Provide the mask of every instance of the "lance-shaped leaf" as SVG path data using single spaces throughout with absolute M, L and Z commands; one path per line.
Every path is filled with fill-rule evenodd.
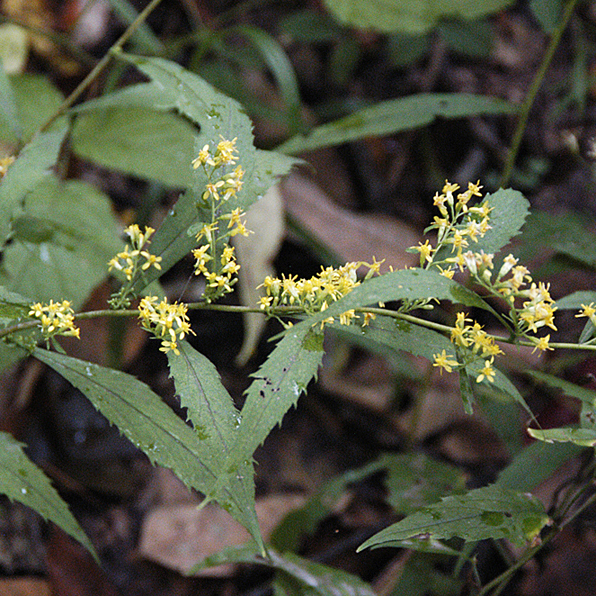
M 452 94 L 424 93 L 397 99 L 380 102 L 370 107 L 364 108 L 338 120 L 318 126 L 305 135 L 296 135 L 276 149 L 288 154 L 296 154 L 359 140 L 370 137 L 381 137 L 431 124 L 437 118 L 460 118 L 472 116 L 507 114 L 514 113 L 517 108 L 501 99 L 469 94 Z
M 0 492 L 6 495 L 12 500 L 18 501 L 33 509 L 45 519 L 54 523 L 88 549 L 97 561 L 98 558 L 93 546 L 70 511 L 67 505 L 59 495 L 46 475 L 25 455 L 22 444 L 6 433 L 0 431 Z
M 241 422 L 235 434 L 235 441 L 225 468 L 233 469 L 242 462 L 252 457 L 255 450 L 266 438 L 272 429 L 281 422 L 286 412 L 297 403 L 299 397 L 316 374 L 323 357 L 322 334 L 315 332 L 307 325 L 297 325 L 286 334 L 256 373 L 247 393 L 246 400 L 241 412 Z
M 468 541 L 476 541 L 489 538 L 496 539 L 506 538 L 518 546 L 536 537 L 544 526 L 550 522 L 542 504 L 531 495 L 493 485 L 473 490 L 463 495 L 455 495 L 443 498 L 440 503 L 428 506 L 376 534 L 360 546 L 358 550 L 390 546 L 401 546 L 404 539 L 447 539 L 458 537 Z
M 97 409 L 155 464 L 169 468 L 187 485 L 209 495 L 213 494 L 214 487 L 221 472 L 219 459 L 215 458 L 210 448 L 206 447 L 206 437 L 186 424 L 146 385 L 128 374 L 64 355 L 36 348 L 33 353 L 35 357 L 54 369 L 85 395 Z M 246 497 L 243 488 L 242 469 L 238 465 L 232 474 L 227 475 L 225 479 L 231 483 L 213 495 L 225 509 L 250 532 L 257 542 L 261 544 L 254 506 L 238 497 Z
M 225 498 L 226 491 L 234 491 L 236 500 L 241 503 L 248 509 L 254 509 L 254 472 L 251 459 L 246 459 L 231 470 L 225 466 L 233 443 L 235 432 L 240 422 L 240 414 L 237 410 L 231 397 L 223 385 L 215 366 L 204 356 L 183 340 L 179 345 L 180 354 L 168 353 L 170 371 L 182 406 L 186 409 L 188 418 L 202 438 L 202 448 L 208 451 L 214 464 L 218 479 L 218 488 L 208 494 L 210 498 L 220 501 Z M 259 532 L 258 525 L 249 529 L 252 535 Z
M 0 249 L 4 246 L 10 230 L 11 220 L 22 205 L 25 196 L 39 184 L 50 173 L 50 169 L 56 162 L 67 128 L 62 119 L 49 131 L 36 135 L 30 143 L 25 146 L 13 164 L 9 166 L 8 170 L 5 175 L 0 181 Z

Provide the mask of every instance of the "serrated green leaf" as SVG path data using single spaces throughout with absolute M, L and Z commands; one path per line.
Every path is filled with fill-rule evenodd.
M 50 168 L 55 164 L 67 130 L 64 120 L 61 120 L 52 130 L 39 134 L 28 144 L 24 147 L 17 158 L 0 181 L 0 249 L 4 246 L 9 234 L 11 221 L 20 209 L 25 198 L 42 180 L 50 175 Z
M 59 373 L 86 396 L 97 409 L 155 464 L 169 468 L 189 487 L 194 488 L 213 498 L 250 532 L 257 544 L 263 545 L 253 504 L 246 494 L 246 483 L 241 475 L 245 468 L 240 465 L 226 475 L 225 487 L 216 487 L 216 482 L 222 472 L 219 458 L 215 458 L 203 435 L 186 424 L 146 385 L 128 374 L 64 355 L 36 348 L 33 355 Z
M 75 309 L 79 308 L 91 292 L 107 275 L 107 262 L 122 246 L 109 198 L 88 184 L 76 181 L 63 182 L 50 176 L 43 185 L 39 185 L 26 197 L 23 213 L 14 219 L 14 240 L 4 251 L 5 283 L 8 289 L 26 296 L 35 301 L 70 300 Z
M 342 23 L 361 29 L 371 29 L 385 33 L 399 32 L 414 34 L 419 34 L 428 32 L 442 20 L 451 19 L 474 20 L 504 9 L 512 4 L 513 0 L 481 0 L 475 3 L 467 0 L 325 0 L 325 4 L 332 14 Z
M 296 154 L 345 143 L 369 137 L 384 136 L 430 124 L 437 118 L 460 118 L 472 116 L 508 114 L 515 112 L 516 107 L 500 99 L 470 94 L 454 94 L 424 93 L 382 102 L 355 112 L 344 118 L 317 127 L 305 135 L 296 135 L 276 149 L 287 154 Z
M 528 370 L 527 374 L 538 381 L 562 390 L 565 394 L 577 398 L 594 409 L 596 406 L 596 391 L 583 387 L 577 385 L 564 380 L 552 375 L 539 371 Z
M 529 214 L 530 205 L 527 199 L 518 191 L 510 189 L 500 189 L 493 193 L 487 194 L 484 200 L 489 204 L 492 209 L 489 221 L 491 227 L 484 236 L 470 247 L 474 252 L 497 253 L 510 242 L 512 238 L 519 234 Z
M 489 538 L 496 539 L 506 538 L 518 546 L 534 538 L 549 521 L 542 504 L 533 496 L 492 485 L 487 487 L 473 490 L 463 495 L 455 495 L 443 498 L 440 503 L 426 507 L 376 534 L 359 547 L 358 551 L 368 548 L 377 548 L 383 546 L 400 546 L 402 540 L 415 538 L 420 539 L 447 539 L 459 537 L 467 541 L 476 541 Z
M 263 554 L 255 544 L 249 543 L 243 545 L 225 548 L 218 552 L 205 558 L 190 569 L 188 573 L 190 576 L 198 574 L 201 570 L 230 563 L 259 564 L 268 564 L 267 560 L 263 558 Z
M 181 188 L 189 186 L 192 182 L 191 166 L 194 150 L 194 141 L 197 131 L 195 127 L 183 118 L 173 113 L 158 111 L 153 109 L 136 107 L 123 107 L 89 111 L 78 115 L 73 128 L 72 137 L 72 147 L 74 152 L 81 157 L 100 164 L 106 168 L 113 169 L 142 178 L 156 180 L 168 186 Z
M 54 523 L 84 546 L 98 561 L 98 557 L 93 546 L 64 502 L 41 469 L 34 465 L 25 454 L 23 450 L 24 446 L 7 433 L 0 431 L 0 491 L 11 499 L 19 502 L 33 509 L 45 519 Z
M 330 305 L 326 310 L 311 317 L 301 325 L 315 325 L 330 317 L 335 317 L 351 309 L 363 307 L 400 300 L 411 300 L 435 298 L 494 312 L 492 308 L 476 294 L 454 281 L 447 278 L 434 270 L 410 269 L 395 271 L 367 280 L 336 302 Z

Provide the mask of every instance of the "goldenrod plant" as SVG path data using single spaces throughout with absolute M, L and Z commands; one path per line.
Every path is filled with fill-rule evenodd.
M 352 587 L 361 595 L 373 594 L 369 586 L 355 577 L 307 561 L 292 553 L 299 539 L 280 530 L 265 544 L 255 514 L 254 453 L 309 387 L 322 363 L 324 335 L 331 331 L 385 350 L 407 352 L 427 359 L 429 374 L 458 374 L 465 411 L 472 413 L 478 397 L 517 403 L 532 419 L 533 415 L 520 391 L 499 365 L 505 346 L 526 347 L 540 354 L 566 350 L 596 351 L 596 292 L 582 292 L 553 300 L 548 283 L 534 278 L 527 263 L 505 249 L 523 229 L 530 205 L 520 192 L 505 187 L 487 194 L 478 180 L 462 188 L 448 180 L 433 199 L 437 213 L 426 231 L 428 238 L 409 250 L 419 256 L 418 266 L 395 271 L 371 254 L 337 267 L 323 266 L 319 273 L 304 279 L 294 275 L 266 276 L 258 287 L 263 293 L 257 305 L 231 305 L 220 300 L 233 293 L 242 270 L 232 242 L 255 231 L 247 230 L 246 211 L 298 162 L 295 152 L 410 128 L 402 120 L 413 98 L 362 109 L 360 129 L 343 121 L 294 136 L 275 151 L 258 150 L 253 144 L 252 123 L 240 105 L 182 66 L 166 59 L 124 54 L 121 46 L 158 2 L 154 0 L 80 86 L 27 138 L 8 77 L 4 83 L 15 140 L 15 154 L 0 160 L 0 233 L 4 265 L 0 277 L 0 363 L 3 368 L 23 358 L 36 358 L 69 381 L 155 465 L 169 468 L 189 487 L 204 495 L 204 503 L 216 502 L 247 529 L 253 542 L 197 563 L 196 569 L 221 562 L 242 561 L 269 565 L 280 573 L 279 585 Z M 395 466 L 454 487 L 448 494 L 433 493 L 422 503 L 403 505 L 402 520 L 367 539 L 358 550 L 390 546 L 455 558 L 475 571 L 474 544 L 487 539 L 516 545 L 516 558 L 503 575 L 487 585 L 476 585 L 479 595 L 503 588 L 514 573 L 595 499 L 588 482 L 578 487 L 568 506 L 549 513 L 530 492 L 559 465 L 583 449 L 596 446 L 595 393 L 535 370 L 533 377 L 580 400 L 581 416 L 577 426 L 527 431 L 541 443 L 520 451 L 492 485 L 467 490 L 460 474 L 451 467 L 415 452 L 383 457 L 322 489 L 297 515 L 311 523 L 325 512 L 323 495 L 333 498 L 351 481 Z M 253 377 L 241 409 L 237 408 L 213 364 L 192 345 L 191 311 L 208 310 L 255 313 L 281 321 L 283 328 L 272 351 Z M 83 338 L 77 323 L 87 318 L 132 318 L 159 343 L 188 421 L 181 420 L 149 387 L 127 373 L 69 356 L 60 343 L 60 336 Z M 141 177 L 177 182 L 184 190 L 158 227 L 130 224 L 121 235 L 107 196 L 86 183 L 59 178 L 57 171 L 66 137 L 74 153 Z M 27 458 L 21 445 L 6 433 L 0 433 L 0 491 L 38 511 L 94 552 L 92 545 L 44 473 Z M 182 139 L 179 152 L 165 165 L 152 162 L 151 151 L 139 159 L 97 149 L 95 137 L 102 121 L 115 133 L 134 116 Z M 509 103 L 488 97 L 429 94 L 415 99 L 426 123 L 439 114 L 446 118 L 516 112 Z M 73 106 L 112 59 L 139 70 L 148 80 Z M 192 304 L 167 296 L 158 280 L 176 264 L 191 256 L 193 275 L 202 280 L 203 294 Z M 588 321 L 576 343 L 553 340 L 559 312 L 570 308 Z M 103 310 L 84 311 L 84 304 L 95 286 L 109 278 L 115 289 Z M 539 470 L 534 469 L 536 445 L 548 451 Z M 377 116 L 395 112 L 391 125 Z

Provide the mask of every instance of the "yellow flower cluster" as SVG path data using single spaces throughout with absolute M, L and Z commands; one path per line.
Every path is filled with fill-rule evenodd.
M 160 350 L 167 354 L 170 350 L 179 356 L 178 341 L 183 339 L 187 334 L 192 332 L 187 314 L 187 305 L 180 303 L 168 303 L 167 298 L 163 298 L 160 302 L 156 296 L 149 296 L 141 299 L 138 308 L 141 325 L 146 331 L 153 333 L 153 335 L 161 340 L 161 345 Z
M 477 374 L 476 380 L 479 384 L 485 379 L 490 382 L 494 381 L 495 373 L 493 366 L 495 356 L 503 353 L 492 337 L 484 331 L 479 323 L 467 317 L 464 312 L 458 312 L 456 318 L 456 322 L 451 332 L 451 341 L 459 348 L 458 352 L 464 355 L 464 362 L 460 363 L 456 360 L 450 359 L 445 350 L 434 356 L 433 366 L 437 367 L 448 372 L 452 372 L 454 368 L 459 369 L 479 360 L 483 360 L 483 366 Z
M 50 300 L 49 304 L 36 303 L 32 305 L 28 315 L 39 319 L 41 323 L 41 329 L 44 339 L 48 340 L 52 337 L 58 335 L 80 337 L 80 330 L 74 326 L 74 313 L 69 301 L 65 300 L 61 302 L 54 302 Z
M 596 326 L 596 308 L 593 302 L 591 302 L 587 305 L 585 304 L 581 304 L 581 310 L 579 314 L 575 315 L 576 318 L 585 317 L 589 318 L 589 319 L 594 326 Z
M 149 243 L 149 239 L 155 230 L 146 226 L 143 233 L 137 224 L 126 227 L 125 233 L 130 237 L 130 244 L 126 246 L 124 251 L 120 252 L 108 262 L 109 267 L 109 271 L 115 270 L 122 271 L 128 281 L 131 281 L 139 270 L 145 271 L 151 267 L 161 270 L 160 262 L 162 258 L 151 254 L 147 250 L 143 250 L 144 246 Z
M 381 263 L 373 259 L 373 264 L 362 262 L 351 262 L 337 268 L 329 267 L 323 268 L 319 274 L 307 279 L 300 279 L 295 276 L 282 276 L 282 278 L 267 276 L 261 286 L 265 291 L 265 295 L 260 300 L 260 308 L 269 313 L 278 306 L 295 306 L 302 311 L 311 314 L 325 310 L 333 302 L 337 301 L 361 283 L 357 277 L 357 270 L 361 267 L 369 267 L 365 279 L 370 278 L 374 273 L 378 274 Z M 339 324 L 348 325 L 356 318 L 355 310 L 349 310 L 339 315 Z M 324 323 L 334 323 L 333 317 L 329 317 Z M 364 324 L 366 324 L 372 316 L 365 317 Z
M 485 235 L 490 228 L 489 219 L 491 208 L 486 200 L 478 205 L 470 206 L 470 201 L 475 197 L 481 197 L 482 186 L 477 183 L 469 183 L 466 191 L 456 194 L 460 186 L 446 181 L 441 193 L 437 193 L 434 198 L 433 203 L 439 210 L 440 216 L 435 216 L 432 224 L 426 230 L 437 230 L 437 242 L 435 247 L 427 240 L 416 247 L 411 247 L 410 252 L 420 252 L 420 267 L 427 268 L 434 267 L 438 269 L 442 275 L 452 278 L 456 269 L 464 270 L 464 251 L 470 246 L 470 242 L 476 242 Z

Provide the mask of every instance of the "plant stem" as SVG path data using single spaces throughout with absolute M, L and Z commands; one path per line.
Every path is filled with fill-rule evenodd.
M 520 111 L 516 128 L 501 181 L 500 186 L 504 187 L 509 183 L 525 131 L 530 112 L 547 71 L 563 34 L 572 15 L 578 0 L 568 0 L 564 10 L 560 23 L 553 33 L 539 68 L 534 78 L 523 103 Z
M 96 65 L 65 100 L 51 117 L 40 127 L 40 132 L 47 130 L 55 120 L 74 104 L 77 100 L 98 77 L 108 65 L 111 60 L 117 53 L 121 51 L 124 45 L 147 18 L 152 11 L 159 5 L 162 0 L 151 0 L 145 8 L 124 32 L 119 38 L 99 61 Z

